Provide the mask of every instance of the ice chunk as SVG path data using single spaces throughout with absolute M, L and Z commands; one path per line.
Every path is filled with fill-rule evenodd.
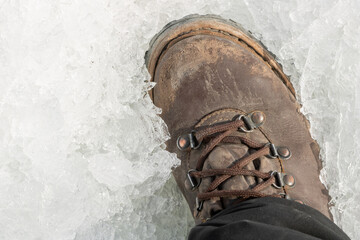
M 179 163 L 175 157 L 164 150 L 164 143 L 168 137 L 165 125 L 157 114 L 161 111 L 154 107 L 146 91 L 150 87 L 143 57 L 151 37 L 170 21 L 192 13 L 221 15 L 239 22 L 261 39 L 278 58 L 298 91 L 304 112 L 311 122 L 313 135 L 320 144 L 325 167 L 321 176 L 329 188 L 336 222 L 354 239 L 360 239 L 356 226 L 360 224 L 360 208 L 356 205 L 360 195 L 357 173 L 359 169 L 360 115 L 359 96 L 360 54 L 359 3 L 355 1 L 322 0 L 318 1 L 251 1 L 245 0 L 217 1 L 163 0 L 115 1 L 111 0 L 75 1 L 6 1 L 0 4 L 0 180 L 0 239 L 184 239 L 192 223 L 188 208 L 170 177 L 171 167 Z

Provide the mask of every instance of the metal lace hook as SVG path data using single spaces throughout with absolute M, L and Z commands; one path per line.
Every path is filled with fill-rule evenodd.
M 276 171 L 272 171 L 270 176 L 272 177 L 273 175 L 275 178 L 275 183 L 274 183 L 271 185 L 278 189 L 282 188 L 284 185 L 284 183 L 282 173 L 280 173 Z
M 190 169 L 187 174 L 187 177 L 189 181 L 191 186 L 191 190 L 193 191 L 197 189 L 198 188 L 200 184 L 202 179 L 200 178 L 199 182 L 195 177 L 191 176 L 192 171 L 193 172 L 197 172 L 197 170 L 191 169 Z
M 204 201 L 199 201 L 198 197 L 196 197 L 196 208 L 199 213 L 201 210 L 202 210 Z
M 251 132 L 255 129 L 254 128 L 251 123 L 251 121 L 248 117 L 244 115 L 240 115 L 238 118 L 239 122 L 240 121 L 242 120 L 244 123 L 247 129 L 243 128 L 245 127 L 240 127 L 240 130 L 247 133 Z

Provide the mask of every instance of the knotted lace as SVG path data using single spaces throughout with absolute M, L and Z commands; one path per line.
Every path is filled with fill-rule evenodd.
M 234 132 L 242 128 L 246 127 L 244 122 L 240 118 L 233 121 L 212 126 L 210 126 L 195 132 L 196 139 L 200 142 L 207 142 L 205 147 L 202 151 L 197 163 L 196 170 L 189 173 L 192 177 L 199 178 L 216 177 L 212 182 L 205 192 L 199 193 L 197 197 L 199 201 L 204 201 L 216 197 L 224 198 L 235 197 L 240 197 L 244 199 L 270 196 L 275 197 L 280 197 L 280 195 L 270 195 L 259 192 L 275 183 L 276 179 L 272 171 L 267 173 L 261 171 L 244 169 L 244 167 L 253 161 L 263 156 L 266 156 L 271 154 L 270 144 L 264 144 L 256 142 L 248 138 L 240 136 L 229 136 Z M 223 169 L 211 169 L 203 170 L 203 166 L 206 159 L 212 150 L 220 143 L 243 144 L 256 151 L 251 154 L 240 159 L 231 166 Z M 217 190 L 218 187 L 228 179 L 235 175 L 252 176 L 264 180 L 259 183 L 259 181 L 254 187 L 244 190 Z

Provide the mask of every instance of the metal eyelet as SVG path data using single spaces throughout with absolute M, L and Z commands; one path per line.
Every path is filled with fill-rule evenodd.
M 177 140 L 176 142 L 178 149 L 181 149 L 179 150 L 183 151 L 189 148 L 190 146 L 190 140 L 187 134 L 183 135 L 180 135 Z
M 254 111 L 249 114 L 248 115 L 255 127 L 256 128 L 257 128 L 264 124 L 265 120 L 266 117 L 264 113 L 260 111 Z
M 295 186 L 296 182 L 295 178 L 293 178 L 295 177 L 289 174 L 285 174 L 283 177 L 283 181 L 285 185 L 291 188 L 293 188 Z
M 265 146 L 269 146 L 270 150 L 270 154 L 267 155 L 267 157 L 274 159 L 278 157 L 284 160 L 288 160 L 291 156 L 291 154 L 290 150 L 286 147 L 277 147 L 272 143 L 270 142 Z
M 197 170 L 191 169 L 190 169 L 187 174 L 187 176 L 191 186 L 191 190 L 193 191 L 197 189 L 198 188 L 200 184 L 202 179 L 200 178 L 199 182 L 195 177 L 193 177 L 191 176 L 191 172 L 197 172 Z
M 284 160 L 289 160 L 287 159 L 291 158 L 292 154 L 289 148 L 288 147 L 280 146 L 281 147 L 277 147 L 277 152 L 279 157 Z
M 192 133 L 184 134 L 179 136 L 176 142 L 178 149 L 180 149 L 182 151 L 186 150 L 190 147 L 192 149 L 197 149 L 201 146 L 202 142 L 201 140 L 200 142 L 196 139 L 195 135 L 195 131 L 190 132 Z

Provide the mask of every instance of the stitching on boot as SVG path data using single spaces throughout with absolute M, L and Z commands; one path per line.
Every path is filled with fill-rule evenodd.
M 195 125 L 195 127 L 199 127 L 207 120 L 212 117 L 223 113 L 229 112 L 233 112 L 246 113 L 240 110 L 228 108 L 229 109 L 218 110 L 205 116 L 205 117 L 200 120 L 200 122 Z

